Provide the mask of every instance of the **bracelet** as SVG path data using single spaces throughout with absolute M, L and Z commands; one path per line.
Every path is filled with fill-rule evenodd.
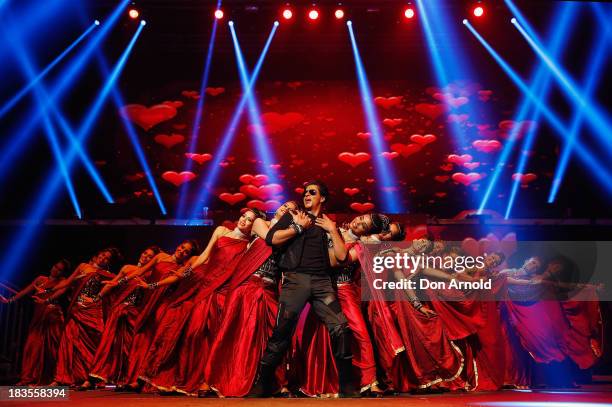
M 122 277 L 124 278 L 119 279 L 117 283 L 118 283 L 118 285 L 126 284 L 128 282 L 128 278 L 126 277 Z
M 183 279 L 184 278 L 188 277 L 193 273 L 193 269 L 191 265 L 189 265 L 182 274 Z
M 297 235 L 298 235 L 302 234 L 304 229 L 303 228 L 302 226 L 294 222 L 289 226 L 294 229 Z
M 13 303 L 15 300 L 14 296 L 12 297 L 7 298 L 7 303 Z
M 152 282 L 154 283 L 149 283 L 148 285 L 148 289 L 154 289 L 158 287 L 158 282 Z

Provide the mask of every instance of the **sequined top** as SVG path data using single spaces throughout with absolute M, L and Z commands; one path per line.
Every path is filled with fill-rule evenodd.
M 139 305 L 143 297 L 144 292 L 143 291 L 142 287 L 137 287 L 124 299 L 123 303 L 127 305 Z
M 337 270 L 337 272 L 335 276 L 336 280 L 336 284 L 342 284 L 349 283 L 353 281 L 355 272 L 359 266 L 359 262 L 352 262 L 352 263 L 345 265 Z
M 97 274 L 91 277 L 90 277 L 88 281 L 86 282 L 81 290 L 77 299 L 77 302 L 83 302 L 85 296 L 92 298 L 99 294 L 102 288 L 102 283 L 100 278 Z
M 256 270 L 254 274 L 262 278 L 271 282 L 276 282 L 278 272 L 278 268 L 277 263 L 273 255 L 272 255 Z

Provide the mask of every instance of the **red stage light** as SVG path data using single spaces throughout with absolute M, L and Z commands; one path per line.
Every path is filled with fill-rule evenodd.
M 138 10 L 133 8 L 131 9 L 130 9 L 128 13 L 129 17 L 133 19 L 137 19 L 138 18 L 140 14 Z
M 411 7 L 409 7 L 405 9 L 404 16 L 409 19 L 411 19 L 415 16 L 415 12 L 413 8 Z
M 473 12 L 474 16 L 479 17 L 481 17 L 484 13 L 484 8 L 481 6 L 476 6 L 473 10 Z
M 215 18 L 219 20 L 223 18 L 224 17 L 224 13 L 221 9 L 217 9 L 214 13 Z
M 334 14 L 337 19 L 341 19 L 344 18 L 344 11 L 341 9 L 337 9 Z
M 283 10 L 282 15 L 284 19 L 288 20 L 292 18 L 293 17 L 293 13 L 291 9 L 287 8 Z
M 315 9 L 313 9 L 309 11 L 308 15 L 309 19 L 313 20 L 317 20 L 319 16 L 319 12 Z

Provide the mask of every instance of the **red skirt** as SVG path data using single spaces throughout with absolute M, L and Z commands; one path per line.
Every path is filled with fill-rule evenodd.
M 62 311 L 60 307 L 56 305 L 44 304 L 36 304 L 33 318 L 30 324 L 28 334 L 23 353 L 20 382 L 21 385 L 45 385 L 51 383 L 55 374 L 58 350 L 64 326 L 64 320 Z
M 127 379 L 129 364 L 129 359 L 134 333 L 134 325 L 139 313 L 139 309 L 133 304 L 118 303 L 113 308 L 107 320 L 101 340 L 94 358 L 93 366 L 91 370 L 90 376 L 97 378 L 105 382 L 120 385 L 128 384 Z
M 55 380 L 59 383 L 73 385 L 82 383 L 88 380 L 97 347 L 100 342 L 102 332 L 104 328 L 103 313 L 103 308 L 100 302 L 86 305 L 76 302 L 72 307 L 60 344 L 58 354 L 58 359 Z
M 211 349 L 204 374 L 205 380 L 220 396 L 241 397 L 247 394 L 251 388 L 255 379 L 259 363 L 275 324 L 276 315 L 278 307 L 276 285 L 267 283 L 260 277 L 253 275 L 244 283 L 236 288 L 228 298 L 225 307 L 225 315 L 216 339 Z M 279 365 L 280 384 L 284 384 L 282 374 L 285 370 Z

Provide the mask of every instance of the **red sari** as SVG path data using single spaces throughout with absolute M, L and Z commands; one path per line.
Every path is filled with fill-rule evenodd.
M 256 273 L 262 265 L 271 266 L 275 270 L 274 263 L 268 265 L 267 262 L 273 261 L 271 249 L 263 239 L 257 238 L 239 262 L 229 285 L 230 294 L 227 298 L 224 309 L 224 317 L 206 363 L 204 377 L 207 384 L 221 396 L 239 397 L 246 396 L 253 385 L 261 357 L 274 328 L 278 305 L 278 287 L 276 283 Z M 280 384 L 284 384 L 284 366 L 280 364 L 277 376 Z M 192 385 L 186 390 L 196 392 L 202 383 L 196 386 Z
M 57 355 L 58 349 L 64 326 L 64 318 L 61 307 L 57 304 L 42 303 L 35 303 L 33 317 L 29 327 L 28 335 L 25 343 L 21 368 L 20 385 L 45 385 L 52 382 L 56 367 Z M 39 288 L 48 289 L 53 287 L 62 280 L 51 280 L 46 277 L 44 282 Z M 44 299 L 50 295 L 39 295 L 39 297 Z
M 142 366 L 144 359 L 151 344 L 155 330 L 165 311 L 165 306 L 168 305 L 164 301 L 173 290 L 172 286 L 158 288 L 153 291 L 146 290 L 142 303 L 143 304 L 133 326 L 133 337 L 129 352 L 128 367 L 126 378 L 126 383 L 131 384 L 136 382 L 138 378 L 142 373 Z M 166 277 L 173 275 L 173 271 L 177 270 L 181 266 L 173 262 L 159 262 L 153 268 L 150 278 L 151 281 L 158 281 Z
M 204 382 L 204 371 L 212 343 L 219 329 L 226 291 L 222 287 L 230 278 L 240 257 L 246 249 L 247 241 L 224 236 L 217 240 L 207 263 L 194 269 L 192 274 L 179 283 L 176 290 L 168 299 L 166 310 L 157 327 L 143 366 L 143 374 L 139 377 L 162 391 L 184 391 L 185 387 L 192 388 Z
M 102 287 L 102 281 L 112 279 L 114 275 L 99 268 L 98 270 L 82 278 L 78 285 L 67 313 L 68 320 L 59 346 L 57 366 L 55 380 L 59 383 L 73 385 L 87 381 L 97 347 L 100 342 L 102 332 L 104 328 L 104 306 L 101 301 L 95 302 L 84 302 L 83 296 L 92 297 L 98 294 Z
M 129 367 L 129 358 L 134 332 L 134 327 L 140 311 L 141 304 L 144 294 L 143 290 L 133 279 L 118 288 L 119 290 L 111 295 L 112 306 L 104 328 L 101 341 L 96 352 L 90 376 L 106 382 L 121 385 L 129 384 L 126 380 Z

